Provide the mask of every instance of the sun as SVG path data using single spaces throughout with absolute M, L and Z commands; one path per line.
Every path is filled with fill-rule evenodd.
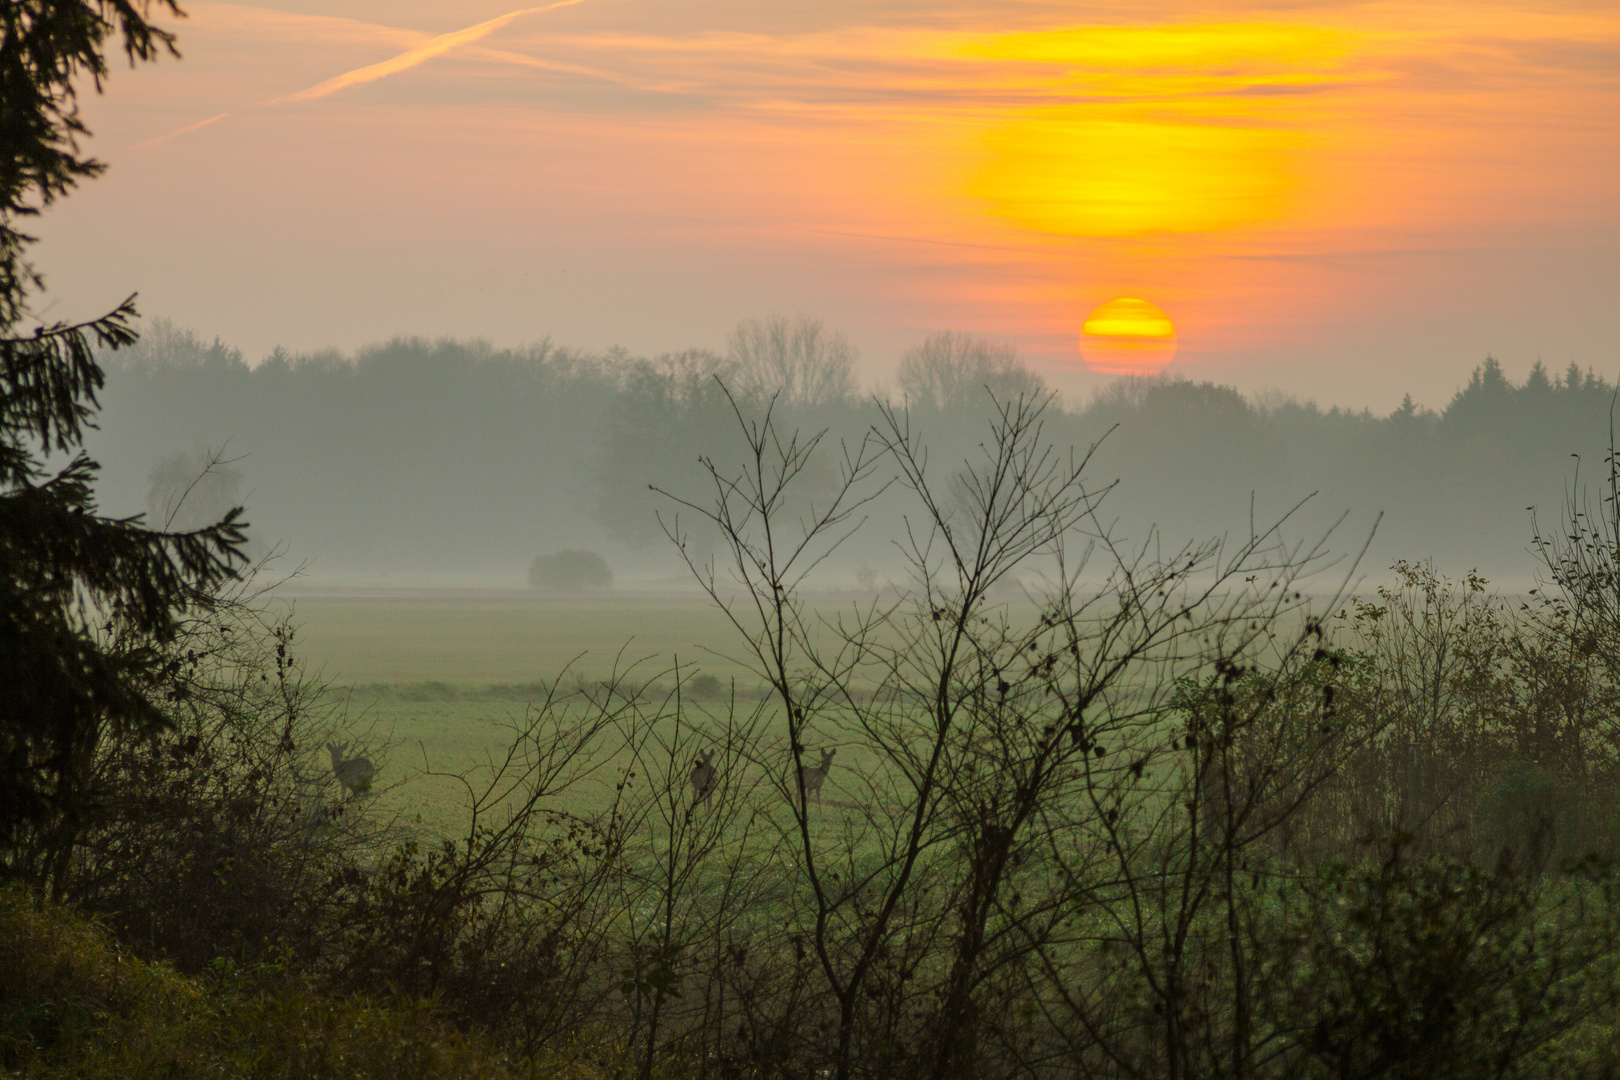
M 1095 309 L 1084 322 L 1079 344 L 1080 352 L 1090 368 L 1098 373 L 1113 375 L 1154 374 L 1164 369 L 1174 357 L 1177 347 L 1175 328 L 1168 315 L 1155 305 L 1137 298 L 1118 298 Z

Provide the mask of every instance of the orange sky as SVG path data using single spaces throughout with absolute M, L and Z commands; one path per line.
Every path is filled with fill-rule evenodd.
M 1087 312 L 1120 295 L 1148 299 L 1176 320 L 1176 372 L 1387 410 L 1406 392 L 1439 406 L 1488 351 L 1519 375 L 1537 358 L 1620 374 L 1620 11 L 1611 4 L 1414 3 L 1324 4 L 798 2 L 587 0 L 544 6 L 411 0 L 260 3 L 192 3 L 178 28 L 184 60 L 115 76 L 86 113 L 111 171 L 44 219 L 40 254 L 63 316 L 110 304 L 138 287 L 146 309 L 261 355 L 273 345 L 347 348 L 397 333 L 484 335 L 501 344 L 536 339 L 647 352 L 720 343 L 736 320 L 776 311 L 814 313 L 851 333 L 875 383 L 924 332 L 950 328 L 1008 338 L 1065 390 L 1095 386 L 1074 345 Z

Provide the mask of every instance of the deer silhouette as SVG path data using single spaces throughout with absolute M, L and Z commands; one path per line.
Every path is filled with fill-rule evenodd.
M 327 742 L 324 747 L 330 752 L 333 774 L 342 786 L 350 793 L 364 793 L 369 791 L 376 770 L 372 760 L 362 756 L 346 757 L 349 743 L 337 743 Z
M 800 776 L 806 798 L 813 794 L 819 807 L 821 803 L 821 792 L 830 771 L 831 763 L 836 751 L 824 749 L 821 753 L 820 766 L 805 765 L 800 768 Z
M 702 752 L 699 760 L 694 763 L 690 773 L 690 779 L 694 794 L 693 806 L 708 802 L 717 786 L 718 771 L 712 763 L 713 749 Z

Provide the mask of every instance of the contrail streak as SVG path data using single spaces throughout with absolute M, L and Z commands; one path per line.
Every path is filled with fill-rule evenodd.
M 177 137 L 203 128 L 228 117 L 231 113 L 225 112 L 175 130 L 154 138 L 133 145 L 130 149 L 139 149 L 155 146 Z
M 385 61 L 343 73 L 297 93 L 274 99 L 263 104 L 270 106 L 308 101 L 323 98 L 347 87 L 371 82 L 414 67 L 428 60 L 444 54 L 459 46 L 478 41 L 492 32 L 523 16 L 545 12 L 582 3 L 587 0 L 559 0 L 548 5 L 517 10 L 469 27 L 437 36 L 418 46 Z M 149 148 L 215 123 L 232 115 L 227 111 L 134 145 L 131 149 Z
M 293 103 L 320 99 L 351 86 L 372 82 L 411 68 L 448 52 L 458 46 L 477 41 L 521 17 L 582 3 L 586 0 L 561 0 L 548 5 L 517 10 L 460 30 L 437 36 L 423 45 L 400 54 L 390 59 L 338 75 L 300 92 L 273 100 L 272 105 Z

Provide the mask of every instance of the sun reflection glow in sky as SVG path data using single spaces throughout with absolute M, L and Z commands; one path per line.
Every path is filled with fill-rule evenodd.
M 966 55 L 1018 65 L 1063 100 L 1018 111 L 984 136 L 985 165 L 969 184 L 969 193 L 987 202 L 992 212 L 1027 229 L 1072 236 L 1117 237 L 1230 229 L 1286 217 L 1296 206 L 1314 93 L 1356 78 L 1341 66 L 1356 42 L 1353 35 L 1321 27 L 1245 23 L 1195 26 L 1069 28 L 1009 35 L 963 50 Z

